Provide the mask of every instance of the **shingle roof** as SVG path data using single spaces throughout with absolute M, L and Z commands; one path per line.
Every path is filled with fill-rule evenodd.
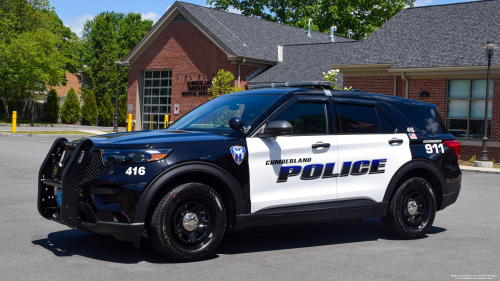
M 409 8 L 400 12 L 364 40 L 355 42 L 285 46 L 283 50 L 284 61 L 254 78 L 249 82 L 278 82 L 289 81 L 322 80 L 321 72 L 329 70 L 332 65 L 393 64 L 392 68 L 418 68 L 468 66 L 483 66 L 487 64 L 485 52 L 482 48 L 488 40 L 494 40 L 498 46 L 500 42 L 500 0 L 491 0 L 444 5 Z M 500 65 L 500 55 L 498 51 L 492 58 L 492 65 Z
M 324 33 L 313 31 L 311 33 L 311 37 L 307 36 L 307 31 L 301 28 L 294 27 L 269 21 L 213 9 L 187 3 L 183 2 L 178 2 L 212 33 L 235 53 L 240 56 L 258 58 L 267 60 L 278 61 L 278 45 L 330 42 L 329 35 Z M 352 41 L 351 39 L 335 36 L 335 41 Z

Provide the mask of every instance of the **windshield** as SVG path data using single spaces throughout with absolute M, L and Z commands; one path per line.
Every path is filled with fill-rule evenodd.
M 240 117 L 243 121 L 246 127 L 257 118 L 262 112 L 279 99 L 282 95 L 231 95 L 216 98 L 200 106 L 189 113 L 182 117 L 169 127 L 168 130 L 184 130 L 205 131 L 216 134 L 228 136 L 235 131 L 230 128 L 228 124 L 231 117 Z

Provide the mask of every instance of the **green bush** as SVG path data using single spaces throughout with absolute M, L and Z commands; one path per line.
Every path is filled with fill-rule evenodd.
M 491 159 L 491 162 L 495 163 L 495 159 Z
M 90 91 L 87 91 L 83 99 L 82 114 L 82 124 L 87 125 L 95 126 L 97 121 L 98 113 L 98 108 L 94 92 L 92 90 L 88 90 Z
M 47 96 L 46 102 L 43 106 L 44 118 L 46 122 L 57 123 L 59 118 L 60 106 L 59 99 L 57 93 L 55 89 L 51 89 L 53 90 L 50 90 Z
M 223 95 L 235 92 L 243 91 L 239 84 L 235 86 L 237 87 L 232 87 L 235 79 L 231 71 L 227 71 L 220 69 L 215 77 L 212 81 L 212 87 L 209 89 L 210 99 L 216 98 Z
M 63 105 L 62 109 L 61 118 L 63 123 L 73 124 L 79 121 L 80 119 L 80 103 L 79 99 L 76 94 L 74 89 L 71 87 L 66 95 L 66 98 Z
M 470 162 L 474 163 L 476 160 L 476 155 L 474 155 L 470 158 L 472 159 L 469 159 L 469 163 Z
M 107 94 L 106 94 L 101 101 L 99 107 L 99 123 L 104 126 L 112 126 L 113 124 L 114 107 L 111 101 L 111 96 Z
M 122 126 L 120 127 L 126 126 L 127 112 L 127 96 L 121 96 L 119 97 L 118 106 L 118 117 L 117 115 L 118 121 L 118 126 Z

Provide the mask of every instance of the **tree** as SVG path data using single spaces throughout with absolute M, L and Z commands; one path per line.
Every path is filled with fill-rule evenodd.
M 43 109 L 45 121 L 55 123 L 57 123 L 59 118 L 60 106 L 59 98 L 55 89 L 51 89 L 48 94 L 47 97 L 45 104 L 43 105 Z
M 22 1 L 17 0 L 0 0 L 0 98 L 3 102 L 5 112 L 9 115 L 12 108 L 20 108 L 23 103 L 31 101 L 40 93 L 46 91 L 46 85 L 55 86 L 59 81 L 64 84 L 66 69 L 75 67 L 75 61 L 68 58 L 72 52 L 73 46 L 67 42 L 75 42 L 75 35 L 68 28 L 64 26 L 46 0 L 39 0 Z
M 235 86 L 233 86 L 235 80 L 234 75 L 230 71 L 226 71 L 222 69 L 220 69 L 217 74 L 217 75 L 212 81 L 212 88 L 208 90 L 211 96 L 211 99 L 227 94 L 234 92 L 237 92 L 242 90 L 240 86 L 239 85 Z
M 118 126 L 124 126 L 126 125 L 127 113 L 127 97 L 125 96 L 121 96 L 119 97 L 118 110 L 118 116 L 117 114 L 118 120 Z
M 66 98 L 63 105 L 62 109 L 61 118 L 63 123 L 73 124 L 80 120 L 80 102 L 73 88 L 74 87 L 71 87 L 66 95 Z
M 111 12 L 104 12 L 99 14 L 94 19 L 85 21 L 82 37 L 82 51 L 80 55 L 82 63 L 86 65 L 85 76 L 99 103 L 106 94 L 116 91 L 116 83 L 117 69 L 115 61 L 126 56 L 130 51 L 152 27 L 152 21 L 148 20 L 142 20 L 140 13 L 131 13 L 127 14 Z M 125 66 L 120 68 L 119 96 L 126 96 L 128 87 L 128 72 Z
M 82 115 L 82 124 L 94 126 L 96 125 L 98 114 L 98 108 L 95 96 L 92 90 L 88 90 L 85 94 L 83 98 Z
M 111 101 L 111 96 L 107 94 L 106 94 L 101 101 L 99 108 L 99 123 L 102 125 L 107 126 L 111 126 L 113 123 L 114 107 Z
M 307 28 L 309 18 L 313 19 L 311 25 L 312 29 L 322 32 L 328 32 L 330 27 L 333 25 L 337 26 L 337 35 L 346 37 L 351 33 L 353 39 L 359 40 L 364 38 L 369 35 L 384 23 L 407 6 L 412 7 L 415 0 L 321 0 L 317 1 L 309 0 L 303 0 L 297 1 L 291 0 L 275 1 L 253 0 L 207 0 L 207 4 L 212 5 L 217 9 L 222 10 L 228 10 L 231 6 L 241 11 L 242 15 L 249 16 L 303 28 Z

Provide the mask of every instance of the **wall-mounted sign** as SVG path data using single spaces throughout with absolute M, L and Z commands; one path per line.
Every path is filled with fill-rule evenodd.
M 192 97 L 201 96 L 206 96 L 208 95 L 208 91 L 210 88 L 212 84 L 212 80 L 207 80 L 209 81 L 187 81 L 187 85 L 188 91 L 183 91 L 182 94 L 184 96 L 194 96 Z
M 133 113 L 133 104 L 128 104 L 128 112 L 129 114 Z
M 175 115 L 179 114 L 179 104 L 174 104 L 174 114 L 177 114 Z

